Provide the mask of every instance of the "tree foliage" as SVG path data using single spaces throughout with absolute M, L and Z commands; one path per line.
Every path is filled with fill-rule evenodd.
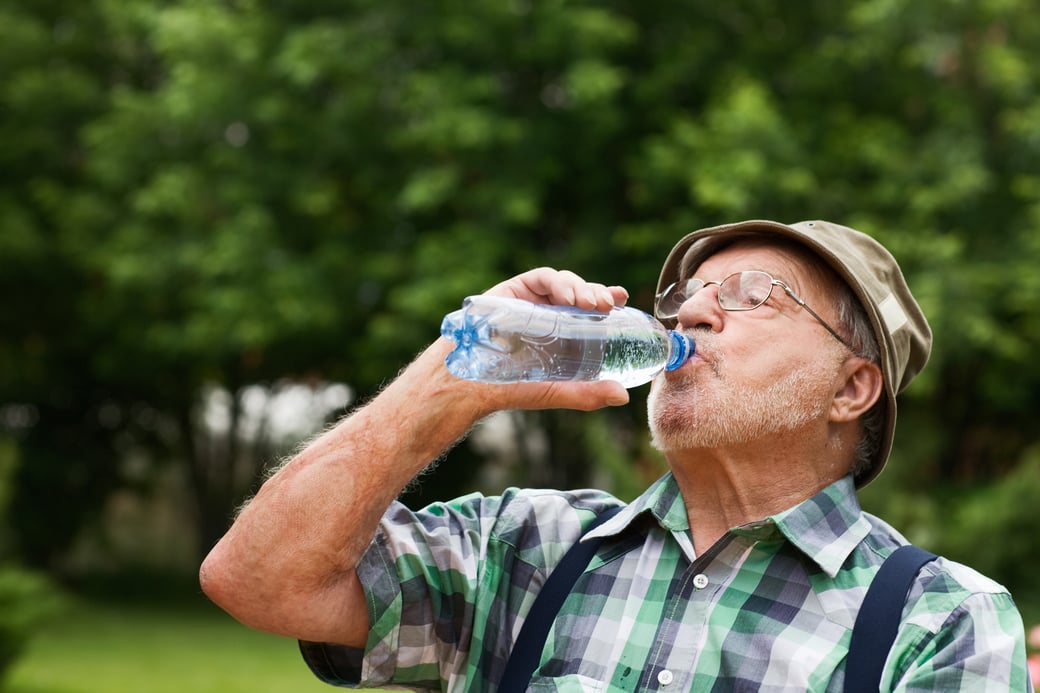
M 35 632 L 48 620 L 59 615 L 67 606 L 65 597 L 45 575 L 27 570 L 13 562 L 10 557 L 9 539 L 0 525 L 0 686 L 2 686 L 10 668 L 24 651 Z M 18 463 L 17 451 L 8 439 L 0 437 L 0 512 L 6 511 L 10 486 L 9 480 Z
M 269 2 L 7 0 L 0 8 L 0 279 L 8 299 L 0 317 L 0 421 L 20 443 L 22 459 L 9 519 L 26 555 L 39 564 L 56 558 L 113 489 L 135 482 L 122 462 L 132 453 L 185 467 L 199 501 L 201 545 L 214 537 L 265 461 L 252 450 L 206 445 L 199 414 L 201 394 L 214 385 L 236 394 L 256 382 L 346 382 L 365 398 L 436 334 L 439 319 L 463 298 L 532 265 L 550 264 L 630 288 L 634 305 L 647 308 L 662 258 L 677 238 L 696 227 L 749 218 L 829 218 L 874 234 L 899 256 L 937 335 L 931 365 L 903 400 L 894 464 L 866 497 L 879 505 L 951 482 L 984 484 L 1016 467 L 1037 441 L 1030 414 L 1038 404 L 1040 372 L 1031 359 L 1039 338 L 1040 108 L 1034 66 L 1040 62 L 1040 19 L 1025 0 L 873 0 L 719 3 L 603 0 Z M 586 483 L 605 450 L 620 451 L 648 475 L 660 469 L 646 449 L 638 390 L 631 408 L 590 417 L 556 413 L 535 416 L 560 462 L 534 482 Z

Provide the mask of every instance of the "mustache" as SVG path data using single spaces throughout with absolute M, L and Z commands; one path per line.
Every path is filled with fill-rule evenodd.
M 711 360 L 718 352 L 717 336 L 709 329 L 702 328 L 700 329 L 690 329 L 682 330 L 682 333 L 694 341 L 695 345 L 694 353 L 706 360 Z

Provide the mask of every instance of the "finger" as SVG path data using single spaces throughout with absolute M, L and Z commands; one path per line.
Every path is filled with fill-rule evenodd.
M 607 311 L 618 305 L 622 305 L 627 301 L 628 293 L 623 287 L 615 286 L 608 287 L 599 283 L 589 282 L 570 270 L 559 270 L 549 267 L 540 267 L 526 272 L 501 283 L 490 289 L 488 293 L 516 297 L 524 300 L 574 306 L 589 310 Z
M 610 293 L 613 299 L 613 304 L 616 306 L 622 306 L 626 304 L 630 296 L 629 292 L 623 287 L 614 285 L 606 288 Z
M 627 302 L 629 295 L 627 290 L 619 286 L 606 286 L 600 283 L 588 282 L 582 294 L 583 298 L 579 300 L 578 305 L 583 308 L 605 311 L 615 307 L 622 306 Z
M 569 305 L 573 305 L 575 301 L 575 285 L 584 284 L 584 280 L 572 272 L 562 271 L 549 267 L 539 267 L 515 276 L 493 287 L 490 292 L 501 293 L 505 292 L 518 298 L 543 302 L 555 302 Z

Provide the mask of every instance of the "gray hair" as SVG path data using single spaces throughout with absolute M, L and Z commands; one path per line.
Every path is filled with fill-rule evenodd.
M 881 356 L 879 344 L 871 322 L 863 306 L 846 283 L 839 280 L 836 302 L 840 330 L 847 339 L 857 355 L 881 366 Z M 886 421 L 886 399 L 882 395 L 875 404 L 861 418 L 862 435 L 856 449 L 856 453 L 851 470 L 856 478 L 870 470 L 880 452 Z

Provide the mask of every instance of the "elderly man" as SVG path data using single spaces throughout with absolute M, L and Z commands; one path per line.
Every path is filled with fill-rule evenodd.
M 648 404 L 653 443 L 666 457 L 670 472 L 590 534 L 604 539 L 556 616 L 529 690 L 642 691 L 842 690 L 851 631 L 868 585 L 887 556 L 907 541 L 886 523 L 861 511 L 855 491 L 879 474 L 889 455 L 896 418 L 896 396 L 926 363 L 931 333 L 891 254 L 865 234 L 832 223 L 751 221 L 699 230 L 680 240 L 664 263 L 655 310 L 660 319 L 695 338 L 697 352 L 685 365 L 654 380 Z M 268 480 L 204 563 L 199 576 L 207 595 L 246 625 L 300 639 L 305 659 L 321 678 L 336 685 L 397 685 L 451 691 L 497 691 L 516 637 L 541 585 L 597 515 L 623 504 L 605 492 L 508 489 L 494 498 L 474 494 L 412 513 L 394 500 L 404 486 L 487 414 L 504 409 L 570 408 L 588 410 L 628 402 L 627 391 L 614 382 L 490 385 L 454 379 L 442 364 L 452 345 L 440 339 L 373 400 L 312 442 Z M 882 675 L 883 691 L 1028 691 L 1022 621 L 1006 589 L 962 565 L 941 558 L 924 565 L 912 583 Z M 506 281 L 488 293 L 605 311 L 627 300 L 624 288 L 587 282 L 572 273 L 540 268 Z

